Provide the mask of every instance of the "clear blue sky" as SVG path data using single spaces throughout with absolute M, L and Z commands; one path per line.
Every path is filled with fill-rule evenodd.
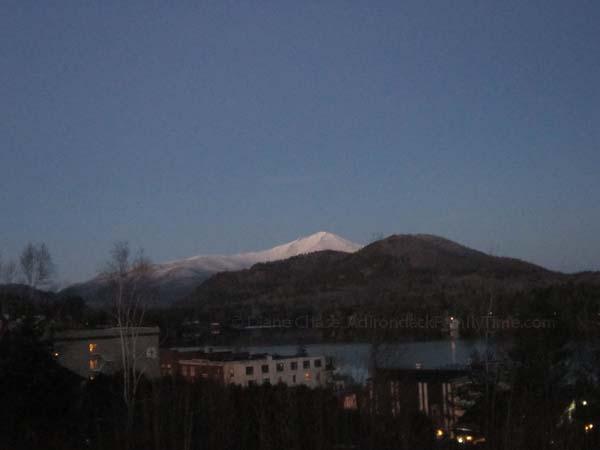
M 484 251 L 519 257 L 559 270 L 600 269 L 600 1 L 327 1 L 230 2 L 70 1 L 29 2 L 3 1 L 0 11 L 0 249 L 5 258 L 16 257 L 27 240 L 47 242 L 63 280 L 75 281 L 92 275 L 106 257 L 112 241 L 123 238 L 144 247 L 155 262 L 203 253 L 225 253 L 261 249 L 324 229 L 358 242 L 367 242 L 374 233 L 426 232 L 439 234 Z

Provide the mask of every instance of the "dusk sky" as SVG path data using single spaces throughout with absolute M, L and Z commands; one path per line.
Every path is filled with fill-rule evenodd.
M 113 240 L 125 240 L 144 249 L 155 262 L 208 253 L 230 253 L 267 248 L 323 229 L 360 243 L 368 242 L 374 233 L 434 233 L 486 252 L 517 257 L 563 271 L 600 270 L 600 1 L 394 1 L 162 2 L 72 1 L 2 1 L 0 16 L 0 249 L 4 259 L 16 258 L 27 241 L 46 242 L 57 265 L 59 280 L 78 281 L 92 276 L 107 256 Z

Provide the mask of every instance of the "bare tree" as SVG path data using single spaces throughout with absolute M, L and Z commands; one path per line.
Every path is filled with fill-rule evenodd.
M 34 288 L 40 285 L 46 284 L 50 281 L 55 269 L 51 256 L 46 244 L 42 243 L 36 245 L 29 242 L 23 250 L 20 257 L 20 266 L 26 281 L 29 286 Z
M 35 279 L 35 272 L 34 268 L 35 266 L 36 250 L 34 245 L 30 241 L 23 250 L 20 257 L 20 266 L 26 281 L 29 286 L 33 286 Z
M 120 241 L 114 244 L 110 252 L 111 256 L 103 275 L 109 284 L 109 300 L 115 323 L 119 330 L 121 353 L 121 365 L 123 380 L 123 399 L 128 411 L 128 430 L 132 427 L 138 389 L 144 373 L 144 366 L 139 363 L 146 356 L 137 346 L 140 328 L 143 323 L 147 304 L 151 296 L 146 283 L 151 264 L 141 249 L 133 259 L 128 242 Z
M 3 282 L 7 284 L 13 283 L 16 279 L 17 271 L 17 264 L 13 259 L 4 263 L 3 268 L 1 274 Z

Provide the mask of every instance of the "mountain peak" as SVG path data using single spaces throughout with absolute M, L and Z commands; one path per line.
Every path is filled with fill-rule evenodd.
M 324 231 L 320 231 L 308 236 L 298 238 L 294 241 L 277 246 L 270 249 L 258 252 L 253 252 L 240 255 L 260 262 L 265 262 L 286 259 L 291 257 L 325 250 L 329 250 L 352 253 L 362 248 L 362 246 L 347 240 L 335 234 Z
M 321 231 L 315 233 L 266 250 L 228 255 L 199 255 L 187 258 L 154 265 L 149 280 L 152 285 L 159 288 L 161 297 L 165 303 L 187 295 L 203 281 L 210 276 L 218 272 L 233 271 L 246 269 L 257 263 L 271 262 L 305 254 L 328 250 L 341 252 L 352 253 L 363 247 L 332 233 Z M 89 281 L 67 288 L 85 297 L 93 297 L 102 281 L 96 278 Z

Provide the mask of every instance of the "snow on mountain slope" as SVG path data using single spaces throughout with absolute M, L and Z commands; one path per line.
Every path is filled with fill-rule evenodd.
M 241 259 L 257 262 L 267 262 L 285 259 L 303 254 L 326 250 L 331 250 L 352 253 L 363 247 L 331 233 L 321 231 L 307 237 L 297 239 L 289 243 L 280 245 L 268 250 L 257 252 L 247 253 L 238 255 Z
M 161 302 L 167 303 L 190 293 L 203 281 L 215 273 L 219 272 L 240 270 L 248 268 L 257 263 L 286 259 L 295 256 L 325 250 L 331 250 L 352 253 L 363 247 L 331 233 L 319 232 L 306 237 L 262 251 L 243 253 L 232 255 L 201 255 L 179 260 L 153 265 L 149 282 L 160 291 Z M 76 284 L 65 289 L 91 300 L 98 291 L 104 281 L 98 277 L 87 282 Z
M 154 275 L 156 277 L 168 277 L 176 274 L 180 276 L 187 273 L 192 277 L 197 271 L 208 272 L 217 272 L 237 270 L 248 268 L 254 264 L 261 262 L 267 262 L 290 258 L 294 256 L 325 250 L 331 250 L 352 253 L 363 247 L 334 234 L 326 232 L 318 232 L 307 237 L 299 238 L 293 241 L 267 250 L 229 255 L 202 255 L 156 265 Z

